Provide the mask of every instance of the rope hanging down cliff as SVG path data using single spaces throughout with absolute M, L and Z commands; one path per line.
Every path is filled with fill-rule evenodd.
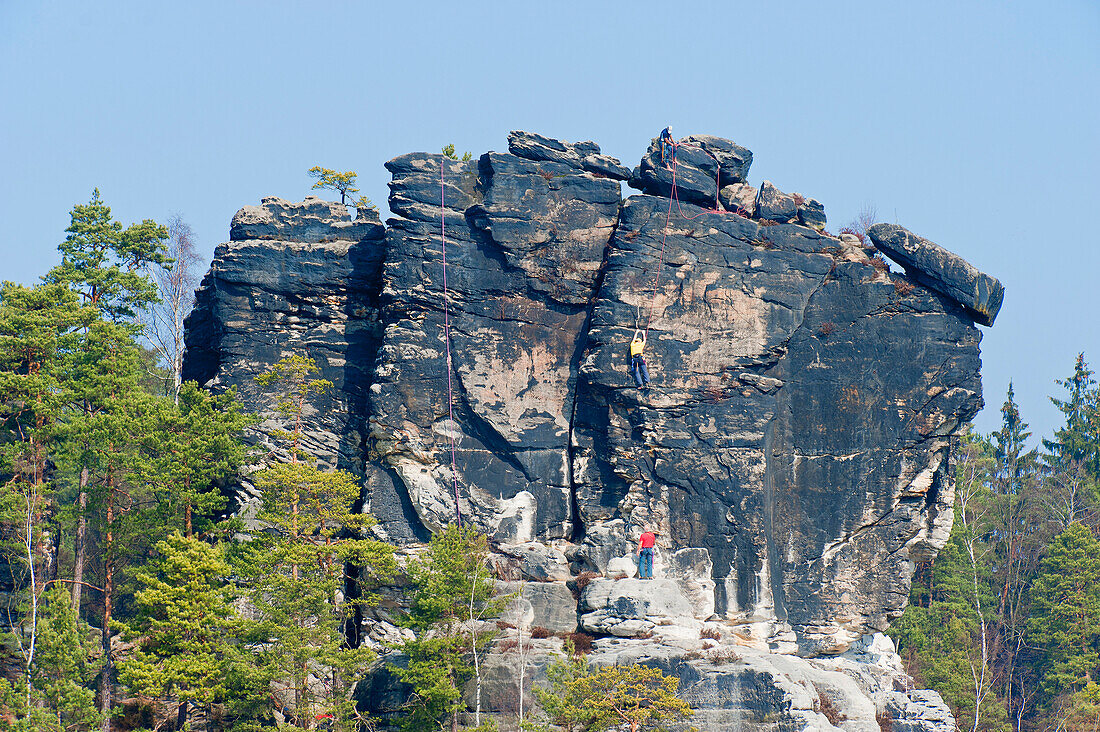
M 662 240 L 657 271 L 654 280 L 645 330 L 645 336 L 647 341 L 653 314 L 657 291 L 663 267 L 663 263 L 665 256 L 668 230 L 670 222 L 673 202 L 675 200 L 678 213 L 683 218 L 690 221 L 701 217 L 709 213 L 728 213 L 720 209 L 718 194 L 721 171 L 721 163 L 714 154 L 702 147 L 683 143 L 669 142 L 671 152 L 670 157 L 672 178 L 668 209 L 666 213 L 666 219 L 662 233 Z M 690 147 L 701 150 L 715 160 L 716 165 L 715 182 L 716 189 L 715 200 L 715 206 L 712 211 L 704 210 L 692 217 L 683 212 L 678 195 L 676 179 L 677 175 L 677 168 L 676 151 L 677 147 Z
M 447 428 L 450 444 L 450 452 L 453 492 L 455 502 L 456 522 L 461 528 L 462 518 L 459 502 L 454 433 L 455 429 L 455 423 L 453 415 L 453 386 L 451 345 L 449 327 L 449 292 L 447 282 L 447 269 L 445 227 L 445 182 L 444 178 L 446 155 L 441 154 L 440 163 L 441 205 L 441 236 L 444 330 L 448 394 L 448 409 L 449 423 Z

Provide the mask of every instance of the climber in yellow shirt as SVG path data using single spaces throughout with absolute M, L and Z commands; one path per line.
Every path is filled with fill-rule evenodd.
M 647 341 L 647 336 L 641 329 L 637 329 L 630 343 L 630 355 L 631 359 L 630 372 L 637 387 L 641 389 L 648 388 L 650 378 L 646 363 L 643 355 L 643 351 Z

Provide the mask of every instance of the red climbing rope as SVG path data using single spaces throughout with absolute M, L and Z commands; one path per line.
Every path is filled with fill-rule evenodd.
M 441 197 L 441 235 L 444 323 L 444 329 L 448 391 L 448 413 L 449 417 L 448 434 L 450 442 L 450 450 L 453 490 L 457 523 L 460 528 L 462 524 L 462 518 L 459 502 L 454 433 L 455 425 L 453 414 L 453 393 L 452 362 L 449 327 L 449 293 L 447 283 L 447 271 L 445 225 L 445 190 L 444 173 L 446 156 L 441 155 L 440 165 Z

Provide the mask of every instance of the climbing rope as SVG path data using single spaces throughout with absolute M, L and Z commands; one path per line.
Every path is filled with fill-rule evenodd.
M 445 185 L 444 174 L 446 157 L 441 154 L 440 165 L 441 199 L 441 236 L 444 324 L 448 394 L 448 412 L 449 418 L 448 433 L 450 444 L 450 453 L 453 489 L 457 526 L 462 527 L 462 518 L 459 502 L 455 444 L 454 436 L 455 424 L 453 413 L 453 386 L 451 344 L 449 328 L 449 292 L 447 282 L 447 271 L 445 225 Z
M 666 249 L 668 229 L 670 223 L 673 201 L 675 201 L 678 213 L 686 220 L 693 220 L 709 213 L 724 213 L 719 209 L 718 188 L 720 173 L 720 163 L 714 155 L 702 147 L 673 142 L 671 146 L 671 163 L 672 181 L 668 208 L 662 235 L 662 240 L 657 271 L 654 280 L 645 330 L 645 336 L 647 340 L 652 321 L 657 291 L 663 267 Z M 682 211 L 677 188 L 677 170 L 676 149 L 681 146 L 700 149 L 714 159 L 717 166 L 716 171 L 716 194 L 715 209 L 711 211 L 704 210 L 693 216 L 689 216 Z

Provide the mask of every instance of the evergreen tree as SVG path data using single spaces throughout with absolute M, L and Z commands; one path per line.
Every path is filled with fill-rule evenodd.
M 528 732 L 550 732 L 552 725 L 566 732 L 581 732 L 599 723 L 599 716 L 593 709 L 586 707 L 577 682 L 590 673 L 590 668 L 581 655 L 577 654 L 571 640 L 567 640 L 564 646 L 565 656 L 556 658 L 547 668 L 546 673 L 550 689 L 535 687 L 532 692 L 548 722 L 524 722 L 522 728 Z
M 1052 540 L 1030 592 L 1035 609 L 1027 627 L 1029 642 L 1043 651 L 1037 662 L 1041 676 L 1041 690 L 1046 700 L 1052 699 L 1064 691 L 1080 691 L 1095 678 L 1100 666 L 1100 544 L 1087 527 L 1079 523 L 1075 523 Z
M 344 629 L 356 619 L 358 607 L 378 600 L 369 590 L 375 584 L 387 580 L 395 570 L 392 546 L 363 536 L 375 522 L 374 517 L 353 510 L 361 492 L 357 478 L 342 470 L 322 471 L 301 447 L 305 413 L 310 397 L 331 388 L 330 382 L 312 378 L 318 369 L 312 359 L 294 356 L 281 361 L 255 380 L 275 393 L 278 413 L 287 425 L 270 432 L 278 447 L 272 453 L 287 456 L 287 462 L 272 462 L 252 478 L 264 497 L 259 518 L 266 528 L 236 552 L 238 570 L 246 577 L 256 618 L 250 629 L 251 637 L 264 642 L 252 644 L 252 684 L 270 684 L 270 695 L 277 707 L 288 710 L 294 728 L 311 728 L 318 716 L 330 719 L 337 729 L 355 730 L 360 722 L 351 695 L 354 684 L 376 658 L 373 651 L 351 646 Z M 349 566 L 357 567 L 361 591 L 349 594 Z M 242 705 L 255 707 L 257 696 L 253 691 Z
M 84 300 L 115 320 L 128 319 L 158 300 L 156 286 L 145 270 L 152 265 L 170 266 L 171 261 L 165 254 L 165 239 L 169 236 L 166 228 L 149 219 L 125 228 L 112 218 L 111 209 L 101 200 L 99 190 L 95 189 L 89 203 L 74 206 L 65 241 L 59 247 L 63 261 L 45 276 L 46 282 L 66 285 L 83 296 Z
M 1051 397 L 1051 401 L 1065 416 L 1065 425 L 1056 431 L 1053 440 L 1043 439 L 1043 445 L 1050 452 L 1049 462 L 1064 467 L 1076 462 L 1081 464 L 1092 478 L 1094 483 L 1100 479 L 1100 411 L 1100 396 L 1094 374 L 1085 361 L 1084 354 L 1080 353 L 1076 357 L 1073 376 L 1055 382 L 1069 393 L 1065 400 Z
M 140 449 L 134 467 L 133 481 L 146 486 L 155 503 L 164 529 L 180 528 L 188 538 L 194 534 L 196 525 L 200 533 L 211 526 L 211 517 L 225 506 L 225 499 L 218 488 L 235 476 L 247 454 L 240 433 L 255 421 L 243 413 L 232 390 L 216 396 L 201 389 L 193 382 L 185 382 L 180 389 L 176 401 L 156 400 L 139 435 Z
M 498 615 L 503 606 L 504 598 L 498 597 L 495 585 L 487 570 L 488 545 L 485 537 L 472 528 L 453 524 L 432 536 L 427 554 L 408 568 L 408 574 L 415 588 L 406 624 L 418 634 L 402 646 L 410 660 L 407 668 L 392 667 L 395 673 L 414 688 L 414 704 L 404 728 L 414 731 L 434 729 L 449 721 L 452 730 L 457 729 L 457 715 L 462 707 L 462 688 L 472 677 L 477 679 L 475 710 L 480 717 L 480 655 L 493 637 L 495 629 L 486 627 L 483 621 Z M 478 717 L 474 724 L 482 724 Z
M 996 618 L 997 597 L 991 564 L 994 546 L 988 540 L 997 533 L 999 497 L 991 489 L 996 462 L 993 444 L 968 432 L 962 439 L 956 466 L 956 495 L 955 518 L 951 536 L 930 569 L 914 579 L 909 607 L 889 631 L 906 663 L 908 671 L 921 683 L 937 690 L 954 711 L 961 730 L 1000 730 L 1006 725 L 1006 707 L 996 685 Z
M 549 732 L 554 727 L 570 732 L 601 732 L 614 729 L 624 729 L 634 732 L 664 729 L 669 722 L 679 722 L 693 716 L 692 708 L 675 694 L 680 681 L 676 676 L 666 676 L 660 669 L 639 665 L 618 665 L 592 669 L 580 658 L 558 659 L 546 670 L 551 689 L 536 689 L 536 696 L 550 722 L 523 725 L 528 732 Z
M 92 686 L 102 664 L 96 641 L 87 624 L 82 622 L 70 605 L 68 591 L 59 583 L 52 586 L 47 595 L 44 613 L 39 627 L 38 650 L 35 664 L 34 685 L 42 700 L 42 706 L 51 713 L 51 723 L 56 723 L 57 729 L 88 729 L 102 723 L 102 717 L 95 707 Z
M 997 594 L 992 652 L 999 677 L 1003 680 L 1002 693 L 1010 698 L 1021 680 L 1017 679 L 1018 657 L 1024 646 L 1025 627 L 1028 615 L 1026 590 L 1036 570 L 1048 537 L 1037 451 L 1026 446 L 1031 434 L 1015 400 L 1011 381 L 1001 411 L 1002 419 L 1001 428 L 991 436 L 993 455 L 992 483 L 995 519 L 989 535 L 992 552 L 989 561 Z M 1018 694 L 1015 707 L 1023 703 Z
M 39 609 L 47 581 L 56 575 L 57 536 L 55 490 L 50 459 L 63 428 L 62 418 L 68 390 L 65 355 L 77 346 L 77 331 L 95 312 L 79 307 L 75 297 L 63 287 L 52 285 L 29 288 L 7 283 L 0 287 L 0 426 L 4 431 L 0 441 L 0 475 L 5 477 L 0 489 L 0 506 L 4 525 L 16 527 L 14 542 L 4 547 L 8 565 L 21 575 L 16 584 L 27 588 L 22 620 L 14 639 L 22 657 L 26 706 L 31 706 L 33 666 L 36 651 Z M 47 521 L 54 531 L 47 531 Z
M 158 721 L 169 715 L 160 706 L 162 700 L 172 699 L 175 707 L 176 729 L 185 729 L 190 706 L 205 709 L 209 714 L 215 701 L 224 698 L 234 616 L 227 592 L 227 581 L 230 571 L 220 549 L 176 533 L 156 545 L 161 557 L 153 565 L 136 575 L 141 588 L 135 595 L 135 618 L 123 626 L 129 639 L 136 641 L 136 648 L 119 665 L 119 678 L 130 690 L 152 706 Z
M 342 204 L 346 203 L 347 197 L 360 191 L 356 184 L 357 173 L 353 171 L 339 172 L 319 166 L 312 166 L 308 172 L 309 176 L 316 179 L 311 189 L 330 189 L 340 194 Z

